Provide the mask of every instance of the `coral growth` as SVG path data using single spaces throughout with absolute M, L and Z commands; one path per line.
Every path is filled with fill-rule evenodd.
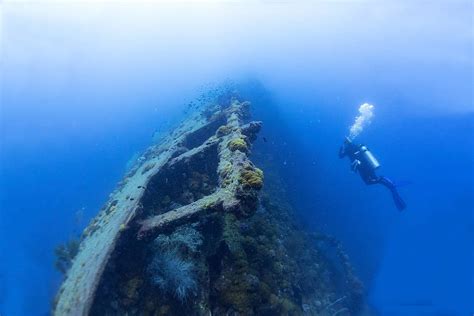
M 160 235 L 153 241 L 152 248 L 155 253 L 147 269 L 149 275 L 153 284 L 159 287 L 163 293 L 171 294 L 181 302 L 186 301 L 189 296 L 196 291 L 197 285 L 195 270 L 196 268 L 190 255 L 197 252 L 202 243 L 202 236 L 198 231 L 190 227 L 179 227 L 175 232 L 170 235 Z
M 238 150 L 245 153 L 248 152 L 248 146 L 246 142 L 243 138 L 238 138 L 231 140 L 228 144 L 228 146 L 231 151 L 235 151 Z
M 143 284 L 143 280 L 138 277 L 136 277 L 129 280 L 125 283 L 123 287 L 120 288 L 121 292 L 121 293 L 124 297 L 122 301 L 123 305 L 131 305 L 135 303 L 139 298 L 140 293 L 139 291 Z
M 177 250 L 170 250 L 163 253 L 157 253 L 154 257 L 147 270 L 153 283 L 159 287 L 164 293 L 171 294 L 182 302 L 186 301 L 189 296 L 194 293 L 197 287 L 197 284 L 194 272 L 194 266 L 192 262 L 181 259 Z
M 232 130 L 232 128 L 231 127 L 227 125 L 224 125 L 219 127 L 216 133 L 216 135 L 220 137 L 220 136 L 224 136 L 229 134 Z
M 202 236 L 197 230 L 190 227 L 185 226 L 179 228 L 173 233 L 170 235 L 161 234 L 155 239 L 153 243 L 153 247 L 158 251 L 165 251 L 176 250 L 187 251 L 193 253 L 197 251 L 202 244 Z
M 293 219 L 291 207 L 278 199 L 278 193 L 260 196 L 260 204 L 251 215 L 244 218 L 233 212 L 219 213 L 201 217 L 193 223 L 188 222 L 170 231 L 163 232 L 142 246 L 144 255 L 141 262 L 137 260 L 138 266 L 130 266 L 126 259 L 137 257 L 133 253 L 121 260 L 126 269 L 111 271 L 110 276 L 118 277 L 119 281 L 109 280 L 110 284 L 103 283 L 101 293 L 107 296 L 96 301 L 120 302 L 119 309 L 108 306 L 96 305 L 96 314 L 122 314 L 137 315 L 141 313 L 149 315 L 308 315 L 356 314 L 362 303 L 357 281 L 337 240 L 327 236 L 312 236 L 300 230 Z M 263 177 L 263 172 L 249 165 L 243 169 L 250 173 L 246 180 Z M 120 291 L 116 294 L 110 290 L 116 287 L 118 281 Z M 335 249 L 336 256 L 332 257 L 327 254 Z M 141 249 L 129 245 L 129 249 Z M 322 247 L 317 244 L 322 243 L 327 246 Z
M 224 224 L 222 239 L 226 246 L 227 251 L 223 253 L 222 273 L 215 283 L 215 287 L 219 303 L 225 309 L 217 311 L 224 314 L 230 309 L 244 315 L 254 314 L 277 315 L 299 315 L 300 311 L 294 289 L 299 281 L 296 277 L 295 264 L 292 257 L 288 257 L 288 253 L 281 239 L 277 224 L 267 211 L 254 214 L 250 219 L 240 220 L 232 214 L 226 214 Z
M 69 268 L 74 258 L 79 250 L 79 240 L 75 239 L 71 239 L 65 243 L 57 246 L 54 251 L 56 257 L 55 266 L 61 273 L 65 274 Z
M 249 168 L 242 171 L 239 181 L 244 187 L 258 189 L 258 190 L 262 188 L 263 186 L 263 172 L 261 169 L 255 168 Z

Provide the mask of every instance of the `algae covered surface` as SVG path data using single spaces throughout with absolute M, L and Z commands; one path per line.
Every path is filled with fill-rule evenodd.
M 254 143 L 264 122 L 251 121 L 251 104 L 234 92 L 229 92 L 212 100 L 186 118 L 178 128 L 160 143 L 151 146 L 125 176 L 111 196 L 110 200 L 84 231 L 73 258 L 67 261 L 68 248 L 59 248 L 61 269 L 66 270 L 65 278 L 53 305 L 54 315 L 358 315 L 365 307 L 364 291 L 341 244 L 336 238 L 303 229 L 296 218 L 295 213 L 279 183 L 284 181 L 266 160 L 253 161 L 253 152 L 261 150 Z

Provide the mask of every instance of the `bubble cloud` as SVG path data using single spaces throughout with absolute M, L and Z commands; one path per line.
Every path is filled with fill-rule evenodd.
M 352 140 L 360 134 L 366 126 L 370 124 L 372 119 L 374 115 L 373 110 L 374 110 L 374 106 L 370 104 L 366 103 L 364 103 L 359 107 L 359 111 L 360 115 L 357 116 L 354 123 L 350 128 L 350 132 L 349 137 Z

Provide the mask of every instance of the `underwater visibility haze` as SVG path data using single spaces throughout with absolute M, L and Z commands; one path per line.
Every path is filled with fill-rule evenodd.
M 474 192 L 473 9 L 472 1 L 322 1 L 264 2 L 256 1 L 134 2 L 121 1 L 75 2 L 41 0 L 37 2 L 0 1 L 1 64 L 0 69 L 0 316 L 35 315 L 397 315 L 472 315 L 474 311 Z

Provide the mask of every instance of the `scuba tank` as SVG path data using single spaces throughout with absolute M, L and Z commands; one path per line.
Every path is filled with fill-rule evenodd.
M 368 149 L 366 146 L 362 145 L 360 148 L 360 157 L 374 170 L 380 167 L 380 163 L 378 161 Z

